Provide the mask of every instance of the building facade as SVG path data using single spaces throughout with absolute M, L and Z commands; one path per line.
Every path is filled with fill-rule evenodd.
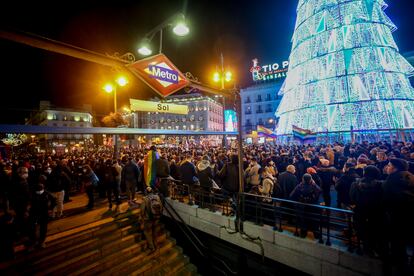
M 40 101 L 39 110 L 30 116 L 30 117 L 25 123 L 31 125 L 37 125 L 55 127 L 93 127 L 93 117 L 90 105 L 85 105 L 79 109 L 71 109 L 55 107 L 48 101 Z M 39 142 L 44 145 L 45 149 L 56 150 L 56 148 L 68 150 L 72 147 L 83 147 L 92 142 L 94 136 L 90 134 L 44 134 L 38 136 Z
M 280 102 L 281 98 L 278 94 L 279 91 L 283 82 L 282 80 L 273 82 L 257 84 L 241 89 L 242 111 L 241 118 L 242 134 L 244 138 L 257 129 L 257 125 L 262 125 L 267 128 L 274 129 L 276 123 L 275 112 Z
M 177 95 L 168 97 L 164 102 L 180 105 L 187 105 L 189 109 L 189 113 L 186 115 L 172 114 L 156 112 L 150 112 L 144 113 L 143 128 L 156 129 L 181 130 L 204 131 L 223 131 L 223 107 L 220 103 L 209 97 L 198 94 L 188 94 L 184 95 Z M 154 99 L 151 101 L 159 101 Z M 141 115 L 144 112 L 140 112 Z

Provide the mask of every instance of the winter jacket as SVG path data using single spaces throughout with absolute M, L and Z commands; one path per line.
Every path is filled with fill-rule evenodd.
M 370 214 L 381 213 L 382 208 L 383 204 L 382 197 L 383 199 L 382 183 L 377 180 L 372 180 L 365 178 L 360 178 L 355 181 L 352 185 L 350 191 L 350 197 L 351 203 L 355 205 L 355 212 L 359 214 L 359 215 L 364 214 L 364 216 L 370 216 Z
M 335 188 L 337 192 L 338 202 L 342 203 L 346 205 L 350 205 L 350 190 L 352 185 L 359 176 L 353 169 L 350 169 L 342 176 L 338 179 L 335 185 Z
M 33 193 L 31 201 L 30 216 L 34 218 L 48 218 L 48 211 L 52 209 L 53 209 L 56 204 L 56 200 L 49 192 L 45 191 L 44 190 L 42 194 Z
M 401 171 L 390 174 L 386 180 L 383 185 L 384 194 L 384 198 L 387 209 L 392 213 L 403 216 L 407 214 L 414 214 L 414 175 L 406 171 Z
M 138 167 L 134 162 L 130 161 L 124 166 L 123 170 L 122 168 L 121 182 L 123 183 L 126 181 L 131 181 L 137 183 L 140 176 L 140 171 Z
M 208 188 L 212 188 L 213 182 L 212 183 L 213 176 L 212 169 L 208 160 L 201 160 L 197 165 L 198 179 L 199 177 L 200 185 L 203 187 Z
M 311 204 L 316 204 L 318 201 L 321 191 L 320 186 L 316 185 L 314 181 L 313 181 L 309 184 L 301 183 L 295 187 L 295 189 L 291 192 L 290 197 L 291 200 L 297 201 L 302 203 Z
M 222 188 L 227 191 L 235 193 L 239 191 L 239 172 L 238 165 L 228 162 L 230 163 L 225 163 L 225 164 L 219 173 L 219 176 L 222 180 Z
M 297 184 L 297 179 L 295 175 L 287 171 L 283 172 L 284 173 L 279 174 L 278 181 L 281 191 L 281 197 L 285 199 L 289 198 L 290 195 L 292 191 L 293 191 Z
M 186 160 L 184 160 L 181 164 L 179 169 L 182 183 L 185 184 L 193 185 L 196 181 L 197 179 L 197 175 L 196 168 L 193 163 L 190 162 Z
M 156 171 L 156 176 L 161 178 L 165 178 L 169 176 L 170 176 L 170 169 L 169 164 L 167 160 L 162 158 L 160 158 L 155 161 Z
M 245 172 L 245 175 L 248 181 L 248 184 L 253 185 L 258 185 L 260 184 L 260 180 L 259 169 L 261 168 L 259 164 L 256 164 L 256 165 L 248 167 Z

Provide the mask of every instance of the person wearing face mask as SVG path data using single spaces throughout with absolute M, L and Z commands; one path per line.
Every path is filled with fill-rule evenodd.
M 45 248 L 45 240 L 47 232 L 48 218 L 48 212 L 54 208 L 56 204 L 56 200 L 49 192 L 45 191 L 43 182 L 44 183 L 46 182 L 46 178 L 43 174 L 39 178 L 39 184 L 35 185 L 35 190 L 32 196 L 30 212 L 29 220 L 30 224 L 30 238 L 33 245 Z M 36 230 L 39 226 L 39 236 L 36 235 L 37 231 Z
M 28 209 L 31 195 L 28 180 L 29 175 L 28 174 L 28 169 L 22 166 L 18 167 L 16 171 L 17 177 L 14 179 L 12 187 L 12 194 L 11 203 L 14 210 L 16 214 L 16 221 L 17 231 L 21 233 L 25 232 L 27 228 L 26 229 L 28 214 Z

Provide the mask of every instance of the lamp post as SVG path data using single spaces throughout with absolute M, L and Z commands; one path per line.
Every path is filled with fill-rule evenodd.
M 128 81 L 125 77 L 121 76 L 116 79 L 115 83 L 108 83 L 103 86 L 103 90 L 107 93 L 113 93 L 114 97 L 114 114 L 116 114 L 118 109 L 117 108 L 117 88 L 118 86 L 122 87 L 126 85 L 127 85 Z M 117 158 L 118 158 L 118 152 L 119 154 L 118 145 L 118 135 L 114 135 L 115 139 L 114 148 L 115 146 L 114 153 L 114 157 Z
M 144 38 L 141 42 L 140 47 L 137 52 L 143 56 L 148 56 L 152 54 L 152 50 L 150 44 L 155 35 L 159 32 L 159 39 L 160 37 L 159 46 L 159 53 L 162 54 L 163 32 L 163 28 L 174 26 L 172 29 L 175 35 L 182 37 L 187 35 L 190 31 L 189 27 L 187 26 L 184 14 L 180 13 L 177 13 L 160 24 L 155 27 L 146 34 Z
M 231 71 L 227 70 L 227 72 L 224 68 L 224 58 L 222 53 L 221 52 L 220 59 L 220 70 L 218 70 L 214 73 L 213 77 L 213 81 L 216 82 L 220 82 L 221 84 L 221 88 L 219 89 L 224 90 L 225 88 L 225 82 L 230 82 L 232 79 L 232 75 Z M 225 97 L 222 95 L 218 96 L 215 97 L 222 97 L 223 99 L 223 131 L 225 131 Z M 227 138 L 225 134 L 223 137 L 223 146 L 226 147 L 227 142 Z

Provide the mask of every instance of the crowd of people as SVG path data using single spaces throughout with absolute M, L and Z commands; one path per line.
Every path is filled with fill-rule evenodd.
M 222 147 L 207 147 L 200 145 L 191 145 L 186 147 L 167 146 L 163 147 L 128 147 L 121 150 L 119 158 L 115 159 L 111 148 L 101 147 L 85 152 L 76 152 L 59 156 L 41 153 L 33 155 L 25 154 L 9 160 L 0 160 L 0 202 L 3 213 L 0 227 L 2 232 L 24 234 L 25 230 L 31 229 L 28 234 L 38 245 L 43 246 L 48 220 L 63 217 L 64 203 L 70 201 L 70 194 L 74 192 L 85 192 L 89 199 L 87 209 L 94 208 L 95 195 L 108 199 L 108 207 L 118 206 L 121 201 L 121 194 L 125 194 L 127 202 L 133 206 L 136 192 L 146 193 L 146 187 L 156 187 L 165 196 L 169 195 L 168 183 L 173 178 L 191 187 L 196 186 L 207 192 L 219 192 L 232 199 L 233 212 L 237 211 L 236 196 L 239 191 L 239 161 L 236 149 L 226 149 Z M 408 243 L 413 241 L 410 214 L 414 214 L 414 143 L 385 142 L 350 144 L 335 143 L 330 145 L 282 145 L 268 144 L 243 146 L 243 168 L 244 192 L 270 197 L 282 198 L 310 204 L 318 204 L 339 208 L 353 210 L 355 227 L 358 237 L 362 240 L 366 250 L 374 254 L 383 255 L 390 250 L 397 263 L 407 259 L 406 248 Z M 43 225 L 40 237 L 36 239 L 31 232 L 34 224 Z

